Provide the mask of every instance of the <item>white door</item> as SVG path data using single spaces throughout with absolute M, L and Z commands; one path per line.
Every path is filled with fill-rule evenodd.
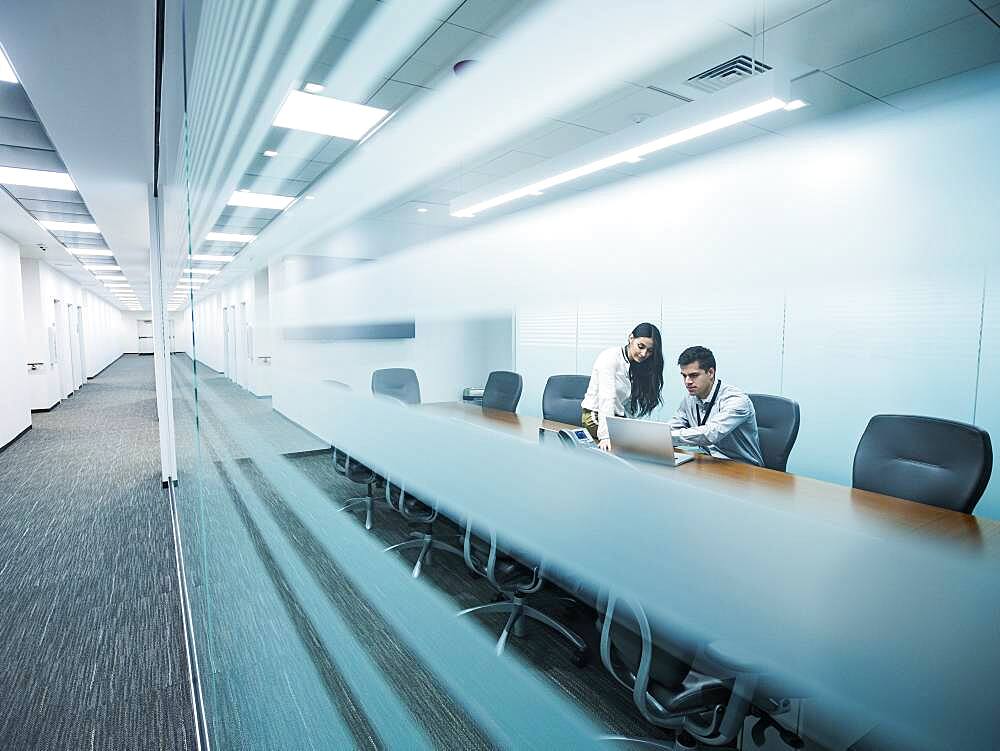
M 79 348 L 81 368 L 81 385 L 85 382 L 87 369 L 87 356 L 85 347 L 84 324 L 84 316 L 82 306 L 77 306 L 76 311 L 76 318 L 79 343 Z
M 232 378 L 232 366 L 230 360 L 230 341 L 231 335 L 228 308 L 223 308 L 224 343 L 224 374 Z
M 59 376 L 61 398 L 67 397 L 73 392 L 72 381 L 72 365 L 69 352 L 69 344 L 68 321 L 65 308 L 59 300 L 54 300 L 54 319 L 56 334 L 56 360 Z
M 153 352 L 153 325 L 152 320 L 137 320 L 138 353 L 141 355 L 151 355 Z
M 66 311 L 67 322 L 69 338 L 69 349 L 71 360 L 72 386 L 74 390 L 78 389 L 82 384 L 82 363 L 80 355 L 80 340 L 77 311 L 76 305 L 68 304 Z
M 227 355 L 231 370 L 228 375 L 233 382 L 239 383 L 239 365 L 237 355 L 237 330 L 235 324 L 235 306 L 231 306 L 226 309 L 227 317 L 227 324 L 229 332 L 229 340 L 228 338 L 229 350 Z

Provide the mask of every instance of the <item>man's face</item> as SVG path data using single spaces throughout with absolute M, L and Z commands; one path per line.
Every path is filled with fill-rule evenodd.
M 680 371 L 683 381 L 688 393 L 701 399 L 707 398 L 715 382 L 715 369 L 711 368 L 706 371 L 702 369 L 700 363 L 696 361 L 688 365 L 681 366 Z

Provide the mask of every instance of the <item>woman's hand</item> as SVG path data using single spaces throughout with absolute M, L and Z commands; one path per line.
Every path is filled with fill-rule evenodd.
M 611 448 L 609 439 L 604 439 L 599 442 L 599 448 L 606 452 L 610 452 Z

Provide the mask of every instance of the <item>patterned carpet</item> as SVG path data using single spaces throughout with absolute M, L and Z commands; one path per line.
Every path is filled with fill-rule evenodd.
M 0 749 L 194 749 L 194 729 L 187 681 L 169 510 L 159 476 L 159 457 L 152 357 L 125 356 L 51 412 L 32 415 L 34 428 L 0 455 L 0 720 Z

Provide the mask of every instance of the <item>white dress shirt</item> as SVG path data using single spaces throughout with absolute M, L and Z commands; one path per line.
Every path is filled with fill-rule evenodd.
M 582 408 L 598 413 L 598 440 L 610 439 L 606 420 L 607 416 L 626 416 L 625 404 L 631 395 L 630 364 L 623 347 L 612 347 L 601 352 L 595 360 L 588 388 L 581 404 Z
M 742 461 L 763 467 L 756 417 L 752 402 L 744 392 L 736 387 L 717 380 L 707 399 L 703 400 L 691 394 L 685 396 L 670 423 L 674 443 L 679 446 L 690 445 L 706 449 L 712 456 Z

